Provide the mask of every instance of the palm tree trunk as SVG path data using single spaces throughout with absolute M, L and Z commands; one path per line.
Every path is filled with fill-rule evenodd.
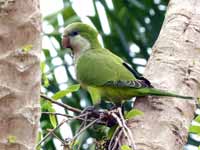
M 145 75 L 152 83 L 155 87 L 168 90 L 169 91 L 173 91 L 179 94 L 199 97 L 200 93 L 200 0 L 170 0 L 168 7 L 166 16 L 159 36 L 153 48 L 152 53 L 145 71 Z M 141 110 L 145 113 L 143 116 L 131 120 L 129 124 L 133 133 L 136 145 L 138 150 L 183 150 L 183 146 L 186 144 L 188 135 L 188 128 L 194 116 L 195 106 L 195 102 L 178 98 L 160 97 L 150 97 L 146 98 L 141 98 L 136 100 L 135 107 Z
M 41 31 L 41 19 L 39 7 L 39 0 L 1 0 L 0 3 L 0 149 L 3 150 L 35 150 L 35 143 L 38 129 L 40 113 L 39 101 L 40 87 L 40 61 L 41 39 L 40 35 Z

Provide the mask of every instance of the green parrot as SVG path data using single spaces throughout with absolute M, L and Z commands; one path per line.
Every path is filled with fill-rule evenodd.
M 185 99 L 193 99 L 193 97 L 185 96 L 180 95 L 154 88 L 149 81 L 145 78 L 139 75 L 138 73 L 119 57 L 107 49 L 103 48 L 99 42 L 97 37 L 98 33 L 95 29 L 88 25 L 83 23 L 78 22 L 68 25 L 64 30 L 62 44 L 64 48 L 71 48 L 74 58 L 76 74 L 77 79 L 81 86 L 89 92 L 92 98 L 93 104 L 98 104 L 103 98 L 116 104 L 121 104 L 125 100 L 127 100 L 133 97 L 150 95 L 161 96 L 177 97 Z

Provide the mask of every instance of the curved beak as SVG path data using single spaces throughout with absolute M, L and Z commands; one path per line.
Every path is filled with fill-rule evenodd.
M 71 48 L 70 41 L 69 37 L 67 36 L 63 36 L 62 40 L 62 44 L 63 48 Z

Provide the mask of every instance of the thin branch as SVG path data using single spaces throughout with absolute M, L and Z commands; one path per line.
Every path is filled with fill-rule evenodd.
M 79 109 L 73 107 L 59 102 L 54 100 L 54 99 L 51 98 L 43 94 L 40 94 L 40 97 L 45 99 L 49 101 L 62 107 L 68 110 L 72 111 L 76 113 L 80 113 L 83 112 Z
M 124 134 L 127 138 L 129 145 L 131 145 L 131 148 L 132 146 L 134 150 L 135 148 L 136 150 L 135 145 L 132 137 L 132 133 L 131 135 L 129 128 L 127 126 L 123 116 L 121 112 L 121 108 L 118 108 L 117 111 L 118 112 L 120 116 L 117 115 L 116 112 L 112 112 L 111 115 L 117 120 L 118 124 L 121 128 Z
M 82 121 L 92 122 L 94 120 L 92 119 L 87 119 L 86 121 L 84 117 L 88 115 L 89 113 L 82 114 L 78 116 L 73 116 L 68 114 L 64 114 L 53 112 L 42 112 L 42 114 L 53 115 L 58 115 L 66 117 L 69 119 L 70 117 L 70 120 L 74 119 L 72 120 L 76 119 Z M 107 125 L 107 123 L 103 121 L 99 120 L 95 123 L 102 125 Z
M 118 110 L 120 117 L 122 121 L 122 123 L 125 128 L 126 129 L 129 136 L 131 139 L 131 143 L 132 141 L 131 147 L 133 147 L 133 149 L 136 149 L 136 147 L 133 136 L 132 137 L 132 133 L 128 127 L 124 118 L 122 112 L 121 108 L 118 108 Z
M 48 97 L 45 95 L 41 94 L 41 97 L 45 99 L 66 109 L 80 114 L 82 115 L 74 116 L 68 114 L 64 114 L 53 112 L 43 112 L 43 114 L 54 115 L 60 115 L 68 118 L 65 120 L 58 125 L 52 130 L 39 142 L 37 146 L 41 145 L 41 143 L 45 141 L 50 135 L 55 135 L 53 136 L 57 137 L 54 132 L 57 129 L 65 122 L 69 120 L 75 120 L 75 119 L 83 121 L 82 125 L 78 133 L 71 139 L 69 140 L 73 143 L 83 132 L 94 124 L 96 123 L 99 124 L 103 125 L 107 125 L 108 123 L 107 119 L 110 117 L 107 117 L 111 115 L 116 121 L 119 126 L 116 130 L 112 137 L 107 149 L 112 150 L 117 149 L 115 148 L 119 146 L 119 140 L 122 135 L 123 132 L 128 139 L 128 143 L 135 149 L 136 146 L 135 145 L 133 139 L 132 134 L 126 124 L 126 121 L 123 116 L 120 108 L 119 108 L 114 111 L 109 112 L 105 113 L 101 112 L 103 114 L 96 115 L 98 116 L 92 115 L 92 112 L 86 112 L 84 113 L 83 111 L 65 104 L 58 102 L 53 99 Z M 86 125 L 87 122 L 89 122 L 90 123 Z M 66 145 L 64 141 L 61 142 L 64 143 Z
M 112 116 L 117 120 L 118 124 L 122 129 L 126 137 L 128 137 L 128 135 L 124 127 L 123 126 L 123 125 L 120 119 L 116 114 L 117 113 L 112 113 Z M 129 138 L 128 139 L 129 141 Z M 130 141 L 129 142 L 130 144 Z
M 96 123 L 99 119 L 97 119 L 93 121 L 89 123 L 89 124 L 79 131 L 79 133 L 78 133 L 73 137 L 72 141 L 75 139 L 83 132 L 91 126 Z
M 123 131 L 121 129 L 115 139 L 115 142 L 111 150 L 116 150 L 116 149 L 118 145 L 120 149 L 121 146 L 121 142 L 120 144 L 119 141 L 122 135 Z
M 68 121 L 69 120 L 64 120 L 52 130 L 46 134 L 46 136 L 38 143 L 36 147 L 40 146 L 52 133 L 53 132 L 63 125 L 64 123 Z
M 113 134 L 108 146 L 108 150 L 111 150 L 112 148 L 112 143 L 114 142 L 115 138 L 115 136 L 116 138 L 119 133 L 121 128 L 121 127 L 118 126 L 115 131 L 114 134 Z
M 58 139 L 64 146 L 65 144 L 64 140 L 63 140 L 57 136 L 53 131 L 52 134 L 56 139 Z M 51 132 L 53 130 L 51 129 L 49 130 L 47 130 Z
M 51 134 L 59 128 L 66 122 L 69 120 L 64 120 L 59 124 L 46 135 L 37 145 L 36 147 L 39 147 L 37 146 L 41 145 L 41 143 L 45 141 Z M 86 113 L 84 114 L 82 114 L 78 116 L 74 116 L 76 117 L 70 118 L 74 120 L 85 116 L 89 114 Z M 62 113 L 62 115 L 63 115 L 63 114 Z
M 63 116 L 69 118 L 74 118 L 74 116 L 67 114 L 63 114 L 55 112 L 42 112 L 42 114 L 52 115 L 56 115 Z

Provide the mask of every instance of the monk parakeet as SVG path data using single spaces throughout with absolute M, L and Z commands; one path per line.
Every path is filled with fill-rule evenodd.
M 193 97 L 179 95 L 154 88 L 149 81 L 145 78 L 140 76 L 138 73 L 119 57 L 107 49 L 103 48 L 99 42 L 97 37 L 98 33 L 94 28 L 86 24 L 82 23 L 73 23 L 65 27 L 63 37 L 62 44 L 64 48 L 71 48 L 73 55 L 74 55 L 75 67 L 77 79 L 83 88 L 85 88 L 90 94 L 92 98 L 93 103 L 96 104 L 102 99 L 105 99 L 115 103 L 115 104 L 119 104 L 123 101 L 137 96 L 144 96 L 149 95 L 162 96 L 177 97 L 187 99 L 193 99 Z

